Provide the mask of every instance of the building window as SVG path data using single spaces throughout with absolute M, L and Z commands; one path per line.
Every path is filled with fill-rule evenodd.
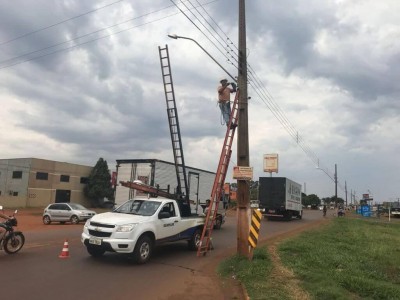
M 18 192 L 13 192 L 13 196 L 18 196 Z
M 83 184 L 87 184 L 89 180 L 87 177 L 81 177 L 80 179 L 80 183 Z
M 39 180 L 48 180 L 48 173 L 42 172 L 37 172 L 36 175 L 36 179 Z
M 18 179 L 22 178 L 22 171 L 13 171 L 12 178 L 14 179 Z
M 60 175 L 60 182 L 69 182 L 70 180 L 70 176 L 68 175 Z

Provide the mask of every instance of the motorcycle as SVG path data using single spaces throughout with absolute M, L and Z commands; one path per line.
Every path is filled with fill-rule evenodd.
M 18 211 L 16 209 L 11 219 L 9 219 L 4 222 L 0 222 L 0 228 L 5 229 L 4 233 L 0 230 L 0 250 L 4 250 L 7 254 L 14 254 L 21 250 L 25 242 L 25 238 L 22 232 L 18 231 L 14 231 L 14 227 L 18 224 L 17 220 L 15 217 Z M 2 208 L 0 205 L 0 211 Z

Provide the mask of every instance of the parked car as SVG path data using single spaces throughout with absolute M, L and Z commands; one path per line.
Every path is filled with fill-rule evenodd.
M 80 204 L 72 203 L 54 203 L 49 205 L 44 209 L 43 218 L 43 223 L 48 226 L 52 222 L 60 222 L 62 225 L 66 222 L 70 222 L 73 224 L 78 224 L 79 222 L 88 220 L 96 214 L 96 212 L 89 210 Z

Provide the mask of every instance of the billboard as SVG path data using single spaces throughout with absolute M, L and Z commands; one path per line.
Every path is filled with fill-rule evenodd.
M 274 153 L 276 154 L 264 154 L 263 167 L 264 165 L 264 172 L 268 172 L 271 173 L 273 172 L 278 173 L 278 154 Z

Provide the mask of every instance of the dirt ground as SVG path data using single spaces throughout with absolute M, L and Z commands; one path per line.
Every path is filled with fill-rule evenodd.
M 234 254 L 234 250 L 214 257 L 199 273 L 200 275 L 195 278 L 197 286 L 209 286 L 210 281 L 214 283 L 212 291 L 208 290 L 206 295 L 199 290 L 191 290 L 190 299 L 196 298 L 203 299 L 221 299 L 221 295 L 225 299 L 249 299 L 245 290 L 241 284 L 236 280 L 231 278 L 225 279 L 221 279 L 216 273 L 216 267 L 220 261 Z M 306 224 L 302 227 L 264 240 L 259 240 L 259 245 L 267 245 L 274 265 L 273 274 L 274 278 L 280 282 L 284 282 L 288 292 L 292 291 L 293 299 L 309 299 L 308 294 L 300 288 L 296 279 L 292 273 L 283 266 L 278 255 L 276 250 L 279 242 L 289 237 L 292 237 L 308 229 L 316 228 L 325 223 L 329 222 L 329 218 L 308 224 Z M 55 230 L 60 227 L 58 224 L 50 225 L 43 225 L 41 217 L 44 209 L 23 209 L 18 212 L 16 216 L 19 224 L 17 229 L 23 231 Z M 180 295 L 176 295 L 168 298 L 169 300 L 180 299 L 186 299 Z M 13 211 L 4 211 L 5 214 L 11 215 Z M 202 280 L 204 284 L 201 284 Z

